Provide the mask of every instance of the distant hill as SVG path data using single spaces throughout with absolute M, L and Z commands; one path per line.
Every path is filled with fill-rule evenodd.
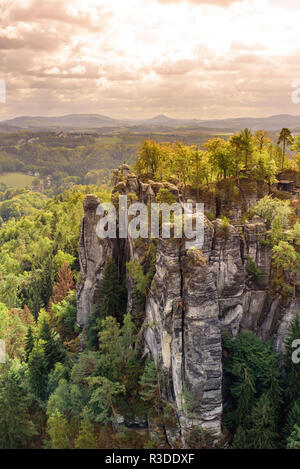
M 204 125 L 209 128 L 221 129 L 225 127 L 237 130 L 248 127 L 253 130 L 263 129 L 272 131 L 279 130 L 284 127 L 288 127 L 292 130 L 300 126 L 300 116 L 296 116 L 285 114 L 281 115 L 276 115 L 268 117 L 260 118 L 250 118 L 246 117 L 242 118 L 227 119 L 217 120 L 201 121 L 203 126 Z
M 32 116 L 21 116 L 5 121 L 6 124 L 24 128 L 36 129 L 55 128 L 68 128 L 72 129 L 77 128 L 86 128 L 113 127 L 121 125 L 123 122 L 102 115 L 92 114 L 73 114 L 64 116 L 54 117 Z
M 149 119 L 119 119 L 115 119 L 99 114 L 72 114 L 68 115 L 55 117 L 31 116 L 23 116 L 0 122 L 0 128 L 8 129 L 12 127 L 16 128 L 39 129 L 65 129 L 69 130 L 76 129 L 86 129 L 129 127 L 135 126 L 149 128 L 157 128 L 188 127 L 207 129 L 234 130 L 235 131 L 247 127 L 253 130 L 263 129 L 273 131 L 279 130 L 284 127 L 299 131 L 300 127 L 300 116 L 296 116 L 284 114 L 261 118 L 253 118 L 245 117 L 241 118 L 205 120 L 197 119 L 178 119 L 170 118 L 164 115 L 158 115 Z
M 7 133 L 12 132 L 16 132 L 21 129 L 20 128 L 16 126 L 12 125 L 10 125 L 4 122 L 0 122 L 0 133 Z

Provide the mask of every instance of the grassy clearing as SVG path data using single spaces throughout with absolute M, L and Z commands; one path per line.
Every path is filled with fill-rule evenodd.
M 10 173 L 0 173 L 0 183 L 4 184 L 8 187 L 20 188 L 24 188 L 27 186 L 32 186 L 34 180 L 38 179 L 36 177 L 20 173 L 14 172 Z
M 122 143 L 122 139 L 118 137 L 114 137 L 106 136 L 100 138 L 96 140 L 104 145 L 110 145 L 120 143 Z

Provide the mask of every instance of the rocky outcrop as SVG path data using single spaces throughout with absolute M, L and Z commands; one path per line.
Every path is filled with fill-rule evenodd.
M 78 285 L 77 290 L 77 321 L 79 326 L 82 327 L 87 324 L 88 319 L 92 311 L 97 286 L 108 255 L 112 253 L 112 243 L 104 242 L 100 243 L 96 233 L 96 228 L 99 218 L 96 214 L 96 210 L 100 202 L 96 196 L 92 195 L 88 195 L 85 199 L 84 204 L 84 217 L 82 222 L 79 249 L 79 256 L 81 271 L 81 281 Z
M 194 423 L 217 434 L 221 433 L 222 391 L 221 335 L 225 330 L 235 336 L 242 329 L 251 329 L 263 340 L 274 338 L 275 347 L 282 353 L 289 323 L 300 309 L 299 298 L 284 300 L 270 290 L 271 260 L 271 249 L 265 239 L 266 228 L 263 219 L 255 217 L 250 221 L 236 226 L 228 225 L 218 218 L 212 222 L 205 218 L 205 236 L 202 250 L 186 250 L 184 240 L 158 239 L 156 249 L 156 269 L 143 311 L 136 303 L 133 294 L 134 282 L 128 278 L 128 310 L 132 315 L 144 314 L 143 333 L 146 352 L 153 358 L 166 376 L 165 398 L 176 408 L 181 434 Z M 95 229 L 98 219 L 95 212 L 99 201 L 95 196 L 86 196 L 79 251 L 82 279 L 77 289 L 78 307 L 78 324 L 84 327 L 93 308 L 95 292 L 107 258 L 113 256 L 119 266 L 121 275 L 125 275 L 124 266 L 134 258 L 140 264 L 145 263 L 148 240 L 141 248 L 132 238 L 99 241 Z M 153 202 L 160 189 L 167 188 L 180 203 L 186 201 L 185 196 L 175 185 L 150 181 L 142 182 L 124 165 L 114 173 L 115 185 L 113 196 L 128 194 L 128 200 L 138 201 L 146 203 Z M 262 274 L 256 279 L 247 272 L 246 266 L 249 256 L 256 264 Z
M 180 421 L 183 429 L 195 423 L 215 433 L 220 433 L 220 425 L 222 409 L 221 382 L 222 377 L 221 360 L 221 330 L 219 318 L 218 297 L 216 287 L 206 259 L 199 251 L 186 251 L 180 243 L 168 240 L 160 240 L 157 251 L 156 272 L 146 305 L 145 336 L 146 347 L 156 361 L 168 374 L 170 383 L 169 396 L 176 404 Z

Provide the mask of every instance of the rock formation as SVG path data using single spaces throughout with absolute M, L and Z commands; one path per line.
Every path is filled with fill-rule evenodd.
M 156 249 L 156 270 L 145 303 L 143 330 L 145 350 L 164 371 L 168 379 L 164 397 L 176 408 L 179 423 L 182 431 L 195 423 L 217 434 L 221 432 L 222 398 L 222 352 L 221 335 L 224 330 L 235 336 L 242 329 L 253 330 L 263 341 L 274 337 L 276 349 L 282 353 L 288 325 L 300 308 L 300 297 L 285 301 L 271 290 L 271 248 L 265 241 L 266 228 L 263 219 L 255 217 L 250 221 L 237 226 L 226 226 L 219 218 L 211 222 L 205 217 L 205 237 L 202 251 L 186 250 L 184 241 L 175 239 L 158 239 Z M 91 195 L 85 199 L 80 245 L 80 258 L 82 278 L 77 290 L 78 306 L 78 323 L 81 327 L 85 325 L 93 307 L 95 292 L 107 258 L 113 255 L 124 274 L 124 265 L 133 258 L 142 263 L 145 256 L 142 248 L 131 238 L 99 241 L 95 229 L 98 219 L 95 211 L 100 200 Z M 185 201 L 185 197 L 176 186 L 168 183 L 142 182 L 124 165 L 114 173 L 115 183 L 114 194 L 126 194 L 143 203 L 153 202 L 160 189 L 167 188 L 179 202 Z M 135 315 L 138 309 L 133 296 L 133 282 L 129 280 L 127 284 L 128 292 L 128 311 Z M 257 280 L 247 273 L 246 265 L 249 255 L 262 272 Z M 192 402 L 187 406 L 187 394 Z M 253 204 L 258 199 L 252 196 Z

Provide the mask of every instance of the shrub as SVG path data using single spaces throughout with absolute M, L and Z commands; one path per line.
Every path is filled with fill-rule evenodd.
M 258 267 L 256 263 L 251 257 L 252 256 L 248 256 L 246 266 L 246 270 L 249 275 L 255 280 L 259 280 L 259 277 L 260 279 L 262 273 L 260 269 Z

